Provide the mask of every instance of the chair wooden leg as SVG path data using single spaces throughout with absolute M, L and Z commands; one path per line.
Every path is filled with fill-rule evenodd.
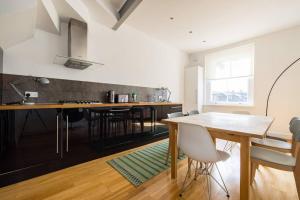
M 188 167 L 189 171 L 187 172 L 189 172 L 188 177 L 192 176 L 191 175 L 191 169 L 192 159 L 190 158 L 188 158 Z
M 297 190 L 298 196 L 299 198 L 300 196 L 300 152 L 297 152 L 296 163 L 296 165 L 294 171 L 294 176 Z
M 251 162 L 251 181 L 250 179 L 251 183 L 250 181 L 251 185 L 253 182 L 255 177 L 256 171 L 258 168 L 258 164 L 254 162 Z

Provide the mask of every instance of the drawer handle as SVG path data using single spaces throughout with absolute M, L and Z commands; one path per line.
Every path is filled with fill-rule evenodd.
M 59 122 L 59 117 L 57 114 L 56 119 L 56 124 L 57 128 L 56 126 L 57 130 L 56 137 L 56 143 L 57 141 L 56 146 L 56 152 L 58 155 L 59 151 L 58 146 L 59 140 L 58 142 L 59 138 L 58 140 L 59 134 L 59 124 L 58 126 Z
M 66 152 L 70 151 L 69 150 L 69 129 L 68 131 L 69 127 L 69 119 L 67 114 L 66 119 L 66 132 L 67 136 L 66 145 Z

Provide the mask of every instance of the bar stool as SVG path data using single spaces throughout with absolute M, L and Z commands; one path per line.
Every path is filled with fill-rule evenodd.
M 124 132 L 125 135 L 127 135 L 127 126 L 128 124 L 129 114 L 131 110 L 129 107 L 120 107 L 116 108 L 111 108 L 108 112 L 106 118 L 107 116 L 108 124 L 108 133 L 110 137 L 112 132 L 114 137 L 118 136 L 117 135 L 117 130 L 121 130 L 120 129 L 121 124 L 123 124 Z
M 132 134 L 135 134 L 135 123 L 138 122 L 139 122 L 141 130 L 141 133 L 145 132 L 144 131 L 144 111 L 145 107 L 137 106 L 133 106 L 135 107 L 132 107 L 130 111 L 131 115 L 132 130 Z
M 97 141 L 101 139 L 105 139 L 107 134 L 107 114 L 110 108 L 94 108 L 92 109 L 85 109 L 84 116 L 85 118 L 88 122 L 88 130 L 90 141 Z

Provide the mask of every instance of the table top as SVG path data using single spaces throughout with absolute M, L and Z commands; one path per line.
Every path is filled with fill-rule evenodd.
M 165 102 L 136 102 L 132 103 L 102 103 L 86 104 L 66 103 L 61 104 L 57 103 L 38 103 L 31 105 L 0 105 L 0 110 L 21 110 L 40 109 L 58 109 L 79 108 L 91 108 L 112 107 L 122 107 L 126 106 L 130 107 L 135 106 L 176 106 L 181 105 L 181 103 Z
M 225 133 L 234 134 L 245 136 L 261 138 L 264 136 L 270 127 L 274 119 L 271 117 L 252 115 L 248 115 L 225 113 L 209 112 L 207 113 L 202 113 L 198 115 L 194 115 L 169 119 L 164 119 L 162 122 L 166 124 L 171 124 L 186 123 L 198 125 L 205 127 L 210 131 L 221 131 Z

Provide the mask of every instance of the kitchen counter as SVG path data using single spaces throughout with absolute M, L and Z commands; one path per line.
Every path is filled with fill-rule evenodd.
M 181 105 L 181 103 L 165 102 L 135 102 L 133 103 L 100 103 L 86 104 L 66 103 L 62 104 L 58 103 L 38 103 L 31 105 L 17 105 L 19 104 L 11 105 L 0 105 L 0 110 L 20 110 L 39 109 L 58 109 L 79 108 L 88 108 L 109 107 L 121 107 L 126 106 L 130 107 L 135 106 L 172 106 Z
M 124 103 L 93 103 L 89 104 L 71 103 L 39 103 L 32 105 L 0 105 L 0 187 L 11 184 L 81 163 L 85 162 L 127 149 L 132 148 L 168 137 L 168 130 L 166 126 L 155 123 L 167 118 L 168 113 L 178 112 L 182 112 L 182 104 L 169 102 L 146 102 Z M 126 128 L 122 122 L 109 121 L 102 113 L 96 110 L 106 110 L 102 108 L 115 108 L 126 107 L 140 106 L 144 108 L 136 110 L 135 119 L 133 119 L 131 113 L 126 120 L 128 122 Z M 74 108 L 85 108 L 90 109 L 89 117 L 86 115 L 80 118 L 83 112 L 75 110 L 67 110 Z M 144 121 L 148 121 L 150 126 L 143 126 Z M 96 117 L 90 121 L 91 114 Z M 76 119 L 72 122 L 72 116 Z M 76 120 L 78 116 L 79 121 Z

